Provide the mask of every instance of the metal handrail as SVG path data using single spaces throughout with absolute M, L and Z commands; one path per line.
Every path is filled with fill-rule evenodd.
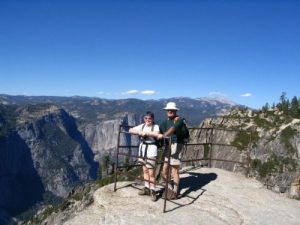
M 186 147 L 190 146 L 209 145 L 209 153 L 207 157 L 198 158 L 185 160 L 181 160 L 181 162 L 192 162 L 204 160 L 208 160 L 209 167 L 213 166 L 212 165 L 212 161 L 218 161 L 241 164 L 241 168 L 242 167 L 247 169 L 246 175 L 249 171 L 250 161 L 250 153 L 249 148 L 251 148 L 252 136 L 252 131 L 240 130 L 222 128 L 218 128 L 214 127 L 206 128 L 200 127 L 202 128 L 187 128 L 190 130 L 200 130 L 200 135 L 203 130 L 209 130 L 210 132 L 206 134 L 207 142 L 191 143 L 185 143 Z M 225 143 L 214 143 L 214 130 L 219 130 L 231 132 L 250 132 L 250 138 L 249 142 L 247 146 L 234 145 Z M 225 159 L 213 158 L 213 146 L 224 146 L 240 148 L 244 149 L 248 149 L 247 154 L 247 158 L 246 162 L 242 161 L 229 160 Z M 119 155 L 135 158 L 140 158 L 137 156 L 132 154 L 120 152 L 120 148 L 138 148 L 138 145 L 120 145 L 121 134 L 131 134 L 127 131 L 123 131 L 121 127 L 129 128 L 133 126 L 121 125 L 120 124 L 119 128 L 117 144 L 116 161 L 114 171 L 114 191 L 118 190 L 116 188 L 118 169 L 128 167 L 126 166 L 133 167 L 141 165 L 135 165 L 119 166 Z M 167 196 L 169 179 L 170 179 L 171 170 L 170 161 L 171 145 L 165 146 L 164 145 L 164 149 L 167 153 L 166 158 L 168 158 L 167 163 L 167 169 L 168 173 L 167 177 L 167 181 L 165 185 L 166 196 Z M 167 197 L 164 200 L 163 212 L 166 213 L 166 207 Z M 165 163 L 164 159 L 162 162 L 158 162 L 159 165 Z M 169 139 L 170 144 L 170 136 L 165 139 Z

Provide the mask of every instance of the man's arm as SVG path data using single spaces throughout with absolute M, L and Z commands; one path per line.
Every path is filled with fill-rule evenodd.
M 174 125 L 173 126 L 169 128 L 169 129 L 162 134 L 160 134 L 156 137 L 159 139 L 161 139 L 165 137 L 169 137 L 174 133 L 176 129 Z M 164 123 L 163 125 L 165 125 Z
M 182 125 L 183 127 L 183 121 L 178 115 L 174 120 L 174 125 L 167 130 L 163 135 L 162 137 L 158 136 L 159 140 L 160 139 L 164 137 L 169 137 L 175 133 L 173 132 L 177 131 L 175 130 L 181 128 Z
M 176 130 L 174 126 L 170 128 L 164 133 L 165 138 L 166 137 L 168 137 L 172 135 L 175 131 Z

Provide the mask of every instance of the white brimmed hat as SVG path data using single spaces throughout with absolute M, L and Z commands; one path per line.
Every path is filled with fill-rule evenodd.
M 176 111 L 180 109 L 176 107 L 176 103 L 174 102 L 168 102 L 165 108 L 162 109 L 167 110 L 176 110 Z

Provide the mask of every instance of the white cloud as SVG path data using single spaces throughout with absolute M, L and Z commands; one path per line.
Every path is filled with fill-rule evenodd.
M 221 92 L 217 91 L 211 91 L 211 93 L 210 91 L 208 95 L 213 96 L 226 96 L 228 95 Z
M 147 90 L 141 91 L 133 89 L 131 90 L 130 90 L 123 92 L 115 93 L 100 91 L 97 92 L 98 95 L 104 95 L 108 96 L 115 95 L 134 95 L 138 94 L 147 95 L 151 95 L 158 94 L 158 92 L 154 90 Z
M 130 90 L 128 91 L 120 93 L 123 95 L 128 95 L 137 94 L 140 92 L 137 90 Z
M 158 93 L 154 90 L 144 90 L 146 91 L 142 91 L 141 94 L 148 95 L 153 95 Z
M 98 95 L 105 95 L 105 96 L 118 95 L 115 93 L 107 92 L 101 91 L 97 92 Z
M 251 97 L 252 95 L 252 93 L 245 93 L 240 96 L 242 97 Z

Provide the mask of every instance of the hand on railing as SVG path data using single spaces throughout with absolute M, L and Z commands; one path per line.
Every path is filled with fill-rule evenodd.
M 166 136 L 163 134 L 158 134 L 154 132 L 146 132 L 142 131 L 136 132 L 137 133 L 130 131 L 132 132 L 126 131 L 122 131 L 121 133 L 134 135 L 143 136 L 141 137 L 148 136 L 152 136 L 157 138 L 158 139 L 169 139 L 170 137 L 171 136 Z
M 141 131 L 136 132 L 134 131 L 129 132 L 131 131 L 123 131 L 120 133 L 135 135 L 142 136 L 146 136 L 149 134 L 147 132 Z
M 157 139 L 168 139 L 171 137 L 167 136 L 163 135 L 165 134 L 158 134 L 157 137 Z
M 157 137 L 157 139 L 163 139 L 164 137 L 164 135 L 162 134 L 158 134 Z

